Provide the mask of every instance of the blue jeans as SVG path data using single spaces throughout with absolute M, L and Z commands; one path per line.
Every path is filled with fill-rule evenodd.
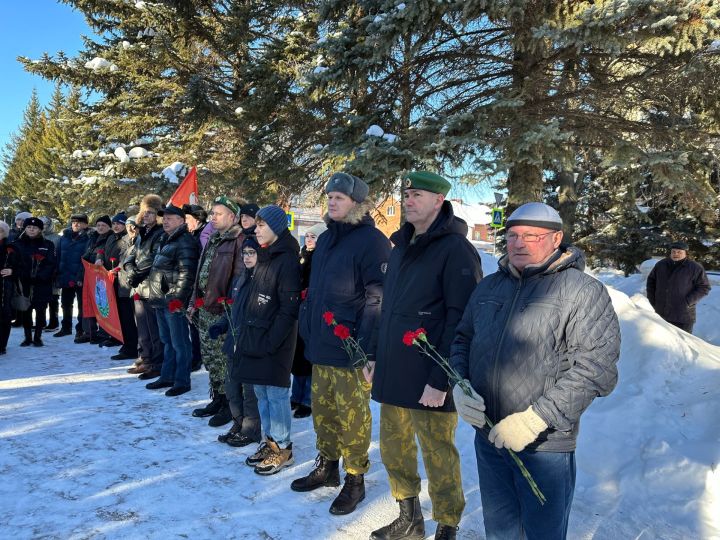
M 172 313 L 165 307 L 154 310 L 157 316 L 158 329 L 163 346 L 164 359 L 161 370 L 160 381 L 172 382 L 175 387 L 190 387 L 191 353 L 191 346 L 189 334 L 189 327 L 184 310 Z
M 290 400 L 295 403 L 299 403 L 310 408 L 311 404 L 311 388 L 312 376 L 297 376 L 293 376 L 291 396 Z
M 486 434 L 476 431 L 475 446 L 485 529 L 487 540 L 515 540 L 519 539 L 538 540 L 560 540 L 566 538 L 569 516 L 574 492 L 576 472 L 574 452 L 538 452 L 526 450 L 517 454 L 531 474 L 546 499 L 545 505 L 540 504 L 520 470 L 505 449 L 498 449 L 488 441 Z
M 291 418 L 291 411 L 289 399 L 289 388 L 264 385 L 252 385 L 255 391 L 262 427 L 266 435 L 272 438 L 276 443 L 282 447 L 286 447 L 290 442 Z

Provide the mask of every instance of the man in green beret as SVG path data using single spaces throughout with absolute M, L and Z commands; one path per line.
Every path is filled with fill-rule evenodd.
M 423 455 L 434 519 L 438 523 L 435 539 L 454 539 L 465 504 L 460 473 L 460 460 L 454 441 L 458 418 L 447 375 L 443 369 L 416 347 L 402 342 L 406 332 L 424 328 L 428 340 L 444 357 L 448 358 L 456 326 L 461 319 L 468 299 L 482 275 L 478 253 L 467 239 L 468 225 L 454 215 L 452 205 L 445 198 L 451 186 L 443 177 L 429 171 L 417 171 L 407 175 L 404 182 L 404 205 L 407 222 L 390 238 L 394 245 L 387 268 L 375 356 L 377 362 L 371 362 L 372 398 L 381 404 L 380 435 L 381 458 L 387 470 L 392 494 L 399 504 L 400 514 L 396 520 L 372 533 L 371 540 L 425 539 L 424 519 L 419 502 L 421 480 L 417 472 L 417 438 Z

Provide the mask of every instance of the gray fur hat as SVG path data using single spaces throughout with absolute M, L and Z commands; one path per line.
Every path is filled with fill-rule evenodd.
M 339 192 L 348 196 L 355 202 L 360 203 L 364 201 L 368 195 L 369 191 L 369 187 L 366 183 L 356 176 L 341 172 L 337 172 L 332 175 L 325 188 L 325 193 L 335 192 Z

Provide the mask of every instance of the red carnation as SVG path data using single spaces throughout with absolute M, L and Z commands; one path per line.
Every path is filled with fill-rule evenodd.
M 116 273 L 117 274 L 121 270 L 120 267 L 116 267 L 111 270 L 112 273 Z
M 74 281 L 69 281 L 68 285 L 70 289 L 71 288 L 74 288 L 76 284 Z
M 229 306 L 233 304 L 234 302 L 235 301 L 231 298 L 227 298 L 225 301 L 225 303 Z
M 98 249 L 97 252 L 98 255 L 103 255 L 105 252 L 105 250 L 103 249 Z
M 421 340 L 425 340 L 426 331 L 425 329 L 421 327 L 422 328 L 417 329 L 414 334 L 415 334 L 415 338 L 420 338 Z
M 136 292 L 133 296 L 133 300 L 135 301 L 139 301 L 140 299 L 140 295 L 137 293 Z
M 10 247 L 12 246 L 7 246 L 6 250 L 8 254 L 9 253 L 13 253 L 14 252 L 14 248 Z
M 328 325 L 332 325 L 334 321 L 334 315 L 331 311 L 327 311 L 323 313 L 323 318 L 326 324 Z
M 223 296 L 217 298 L 217 302 L 220 304 L 224 304 L 226 302 L 227 298 Z
M 118 260 L 114 257 L 110 257 L 109 260 L 109 261 L 113 263 L 117 261 Z
M 195 309 L 199 309 L 203 307 L 204 305 L 204 299 L 202 298 L 196 298 L 196 299 L 193 304 Z
M 406 331 L 402 339 L 403 343 L 407 346 L 412 346 L 415 340 L 416 336 L 414 332 L 412 331 Z
M 305 289 L 301 291 L 301 300 L 305 300 L 307 297 L 307 289 Z
M 181 300 L 177 299 L 172 299 L 168 304 L 168 308 L 171 314 L 179 311 L 183 309 L 183 303 Z
M 350 332 L 349 328 L 341 324 L 339 324 L 335 326 L 334 331 L 334 335 L 341 339 L 341 340 L 345 340 L 349 338 L 350 336 Z
M 45 259 L 45 256 L 41 254 L 37 253 L 35 254 L 33 254 L 32 257 L 35 261 L 39 262 Z

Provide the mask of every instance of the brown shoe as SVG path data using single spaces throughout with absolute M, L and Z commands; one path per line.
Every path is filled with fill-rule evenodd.
M 127 370 L 127 373 L 134 374 L 138 375 L 150 370 L 150 366 L 142 363 L 138 365 L 135 365 Z
M 154 369 L 150 369 L 146 371 L 145 371 L 137 377 L 141 380 L 146 380 L 153 379 L 159 377 L 161 373 L 160 370 Z
M 294 458 L 292 452 L 292 443 L 289 443 L 286 448 L 280 448 L 277 444 L 273 442 L 275 446 L 272 453 L 265 458 L 262 462 L 255 466 L 254 472 L 260 475 L 272 475 L 277 473 L 284 468 L 294 464 Z

